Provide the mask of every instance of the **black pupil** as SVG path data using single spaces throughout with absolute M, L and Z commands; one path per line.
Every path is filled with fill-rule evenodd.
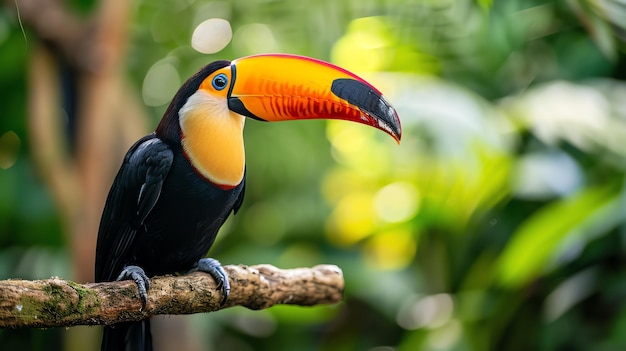
M 225 78 L 221 76 L 217 76 L 214 80 L 214 82 L 215 86 L 221 88 L 225 86 L 226 84 L 226 80 Z

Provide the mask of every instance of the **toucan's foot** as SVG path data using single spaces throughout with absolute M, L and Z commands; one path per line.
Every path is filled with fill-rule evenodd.
M 125 280 L 133 280 L 137 285 L 142 303 L 142 310 L 145 309 L 147 302 L 147 292 L 150 287 L 150 282 L 148 277 L 145 272 L 141 267 L 133 265 L 127 265 L 122 271 L 116 280 L 118 281 Z
M 190 272 L 196 271 L 200 271 L 205 272 L 211 275 L 214 279 L 217 284 L 217 289 L 222 291 L 222 299 L 219 305 L 224 305 L 228 298 L 230 291 L 230 286 L 227 274 L 218 260 L 211 258 L 203 258 L 198 261 L 196 266 Z

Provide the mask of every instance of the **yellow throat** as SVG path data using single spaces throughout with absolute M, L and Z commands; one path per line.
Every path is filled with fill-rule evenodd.
M 179 113 L 179 121 L 182 133 L 182 146 L 194 168 L 203 176 L 211 182 L 223 188 L 231 188 L 240 184 L 244 176 L 245 166 L 245 155 L 243 137 L 244 117 L 229 110 L 224 101 L 216 98 L 199 89 L 187 101 Z

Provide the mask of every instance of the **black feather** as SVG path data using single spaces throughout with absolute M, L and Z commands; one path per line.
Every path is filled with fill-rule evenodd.
M 176 95 L 155 132 L 141 139 L 129 149 L 109 193 L 102 216 L 97 240 L 95 276 L 97 282 L 115 280 L 125 267 L 131 265 L 141 267 L 148 277 L 167 274 L 184 273 L 197 267 L 198 261 L 205 256 L 212 245 L 219 230 L 230 213 L 239 209 L 243 200 L 245 176 L 239 185 L 232 189 L 222 189 L 198 174 L 182 151 L 178 111 L 210 73 L 229 64 L 229 61 L 219 61 L 208 65 L 186 82 Z M 102 350 L 152 350 L 152 345 L 148 320 L 130 323 L 122 323 L 113 327 L 106 327 L 103 335 Z M 219 152 L 219 150 L 206 150 L 206 152 Z

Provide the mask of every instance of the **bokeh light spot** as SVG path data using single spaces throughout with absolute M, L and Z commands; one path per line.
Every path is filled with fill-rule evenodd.
M 405 182 L 397 182 L 386 186 L 377 192 L 374 201 L 375 209 L 378 217 L 387 222 L 402 222 L 410 219 L 417 213 L 419 206 L 419 195 L 417 189 L 413 184 Z
M 372 128 L 362 124 L 353 123 L 349 123 L 345 121 L 328 121 L 327 136 L 332 145 L 331 154 L 336 161 L 354 168 L 361 175 L 367 178 L 372 179 L 380 176 L 389 170 L 391 160 L 389 156 L 389 149 L 379 142 L 378 137 L 382 137 L 390 146 L 392 141 L 382 133 Z
M 227 20 L 219 18 L 212 18 L 204 21 L 196 27 L 192 35 L 191 44 L 194 49 L 200 53 L 209 54 L 215 53 L 220 51 L 229 44 L 233 36 L 230 24 Z
M 342 198 L 351 192 L 358 191 L 361 187 L 359 178 L 352 172 L 348 170 L 340 168 L 336 168 L 328 172 L 325 176 L 322 185 L 322 192 L 326 200 L 330 203 L 335 204 Z
M 268 52 L 279 51 L 278 47 L 278 43 L 272 31 L 268 25 L 260 23 L 254 23 L 242 26 L 234 33 L 233 46 L 236 52 L 241 56 Z
M 399 326 L 408 330 L 413 330 L 423 328 L 433 329 L 441 327 L 447 323 L 452 318 L 454 309 L 454 302 L 452 298 L 449 294 L 436 294 L 423 297 L 412 297 L 399 311 L 396 320 Z
M 372 132 L 365 126 L 355 124 L 351 124 L 344 121 L 334 121 L 330 120 L 327 125 L 327 135 L 334 149 L 335 149 L 346 157 L 350 157 L 359 153 L 363 150 L 367 148 Z
M 348 246 L 353 244 L 372 234 L 375 227 L 372 204 L 372 195 L 367 193 L 353 193 L 346 196 L 340 200 L 330 218 L 328 227 L 329 239 L 334 243 L 341 246 Z
M 434 330 L 429 334 L 427 338 L 426 343 L 429 347 L 426 349 L 435 350 L 448 350 L 455 349 L 454 347 L 458 342 L 461 337 L 463 332 L 463 328 L 461 322 L 456 319 L 450 319 L 446 324 Z
M 403 230 L 395 230 L 377 234 L 368 239 L 364 247 L 366 257 L 371 264 L 379 269 L 400 269 L 404 268 L 410 264 L 415 256 L 417 245 L 416 241 L 409 231 Z
M 161 106 L 170 102 L 181 84 L 181 78 L 176 68 L 166 58 L 154 64 L 148 71 L 144 79 L 142 89 L 142 96 L 145 104 L 149 106 Z
M 332 61 L 340 65 L 354 71 L 378 71 L 384 69 L 390 60 L 388 53 L 386 49 L 393 44 L 393 38 L 390 34 L 386 26 L 380 17 L 366 17 L 353 20 L 350 24 L 346 35 L 337 41 L 332 51 Z

